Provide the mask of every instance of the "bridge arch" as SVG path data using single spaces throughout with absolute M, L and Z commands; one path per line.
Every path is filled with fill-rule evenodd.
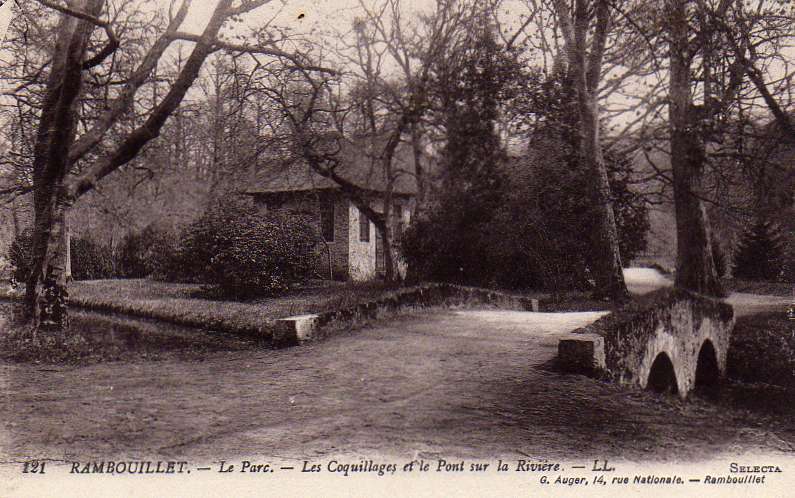
M 649 294 L 575 332 L 579 334 L 580 340 L 561 339 L 559 346 L 559 356 L 568 358 L 572 364 L 579 362 L 591 366 L 596 365 L 602 376 L 618 383 L 678 394 L 683 399 L 696 387 L 716 388 L 725 369 L 734 315 L 731 305 L 716 299 L 698 295 L 679 289 L 663 289 Z M 578 349 L 567 345 L 576 342 L 582 343 Z M 569 350 L 580 353 L 584 360 L 571 354 Z
M 648 375 L 647 388 L 656 392 L 672 394 L 678 394 L 678 387 L 676 373 L 672 360 L 666 352 L 660 352 L 653 361 Z
M 710 339 L 706 339 L 702 344 L 697 359 L 695 374 L 695 388 L 713 388 L 719 383 L 720 377 L 720 371 L 717 354 L 714 344 Z

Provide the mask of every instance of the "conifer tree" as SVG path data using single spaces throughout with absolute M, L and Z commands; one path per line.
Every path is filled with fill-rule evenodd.
M 781 275 L 783 264 L 783 258 L 782 237 L 780 232 L 774 224 L 758 215 L 756 221 L 742 236 L 734 256 L 734 277 L 751 280 L 777 280 Z

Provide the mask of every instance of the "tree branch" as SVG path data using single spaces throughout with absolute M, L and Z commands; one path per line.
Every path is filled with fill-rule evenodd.
M 81 136 L 72 146 L 69 153 L 69 159 L 73 164 L 94 148 L 103 138 L 105 134 L 128 109 L 132 106 L 135 94 L 145 82 L 172 41 L 169 37 L 169 33 L 179 28 L 186 16 L 192 0 L 183 0 L 180 8 L 169 24 L 166 31 L 152 46 L 146 54 L 140 64 L 127 81 L 119 96 L 110 104 L 108 109 L 97 121 L 92 128 Z
M 215 9 L 205 29 L 187 60 L 175 82 L 161 102 L 157 105 L 143 125 L 132 131 L 112 153 L 97 160 L 86 173 L 71 180 L 66 187 L 66 196 L 74 199 L 95 188 L 97 182 L 134 158 L 148 142 L 158 136 L 162 127 L 167 119 L 177 108 L 199 74 L 202 66 L 207 57 L 212 51 L 212 47 L 217 35 L 227 18 L 232 0 L 220 0 Z
M 103 28 L 108 38 L 108 43 L 104 46 L 102 50 L 82 64 L 82 69 L 88 69 L 100 64 L 119 47 L 120 42 L 109 22 L 103 21 L 84 12 L 54 3 L 48 0 L 35 0 L 40 4 L 65 14 L 91 23 L 98 27 Z
M 306 70 L 327 73 L 333 75 L 337 74 L 336 70 L 320 66 L 308 64 L 295 55 L 278 49 L 249 45 L 236 44 L 216 39 L 213 43 L 213 50 L 222 50 L 235 51 L 243 53 L 267 55 L 287 59 L 296 65 L 296 67 Z M 167 35 L 171 38 L 185 41 L 196 42 L 200 39 L 200 36 L 194 34 L 183 32 L 174 32 Z

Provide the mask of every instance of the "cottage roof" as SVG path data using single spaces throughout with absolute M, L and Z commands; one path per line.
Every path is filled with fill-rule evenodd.
M 256 173 L 252 186 L 246 192 L 250 194 L 263 194 L 320 190 L 332 190 L 341 188 L 336 182 L 317 173 L 302 158 L 293 160 L 270 163 Z M 385 191 L 387 184 L 385 173 L 377 155 L 381 149 L 377 147 L 374 152 L 369 152 L 367 147 L 354 145 L 347 141 L 339 153 L 339 162 L 335 169 L 336 174 L 362 188 L 377 192 Z M 393 160 L 393 170 L 395 177 L 392 191 L 397 194 L 414 195 L 417 191 L 415 171 L 410 148 L 401 144 L 396 150 Z

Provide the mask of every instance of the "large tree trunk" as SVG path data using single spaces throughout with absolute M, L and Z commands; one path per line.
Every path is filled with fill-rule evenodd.
M 82 78 L 82 66 L 89 38 L 94 28 L 94 24 L 63 14 L 58 28 L 55 49 L 40 120 L 34 154 L 33 174 L 34 194 L 34 228 L 32 248 L 32 267 L 26 289 L 26 310 L 35 330 L 52 327 L 63 328 L 68 322 L 66 307 L 67 303 L 64 227 L 66 212 L 70 203 L 65 187 L 65 181 L 71 165 L 68 159 L 70 148 L 74 141 L 77 115 L 76 102 L 81 90 Z M 99 15 L 103 0 L 74 0 L 69 6 L 93 16 Z
M 717 276 L 711 248 L 711 237 L 706 210 L 701 199 L 705 152 L 699 124 L 691 96 L 691 48 L 688 43 L 689 27 L 686 12 L 685 0 L 668 0 L 670 40 L 670 88 L 669 92 L 670 108 L 669 113 L 671 140 L 671 154 L 677 234 L 677 255 L 675 285 L 701 294 L 723 296 L 724 292 Z
M 412 217 L 415 220 L 422 220 L 426 218 L 427 184 L 426 172 L 422 162 L 422 153 L 421 133 L 417 122 L 411 124 L 411 138 L 414 168 L 415 168 L 415 178 L 417 189 L 415 204 Z
M 393 207 L 392 182 L 388 180 L 387 187 L 383 195 L 383 217 L 384 223 L 380 230 L 382 230 L 384 258 L 384 269 L 385 271 L 384 278 L 386 282 L 394 282 L 396 274 L 396 262 L 392 245 L 393 243 L 393 232 L 394 226 L 392 209 Z M 385 166 L 387 178 L 391 178 L 391 159 Z
M 564 38 L 569 68 L 569 74 L 576 88 L 578 102 L 579 132 L 580 139 L 578 146 L 579 158 L 593 179 L 593 197 L 599 220 L 598 226 L 592 228 L 591 235 L 596 257 L 592 261 L 597 289 L 594 294 L 619 302 L 625 301 L 630 297 L 623 276 L 616 224 L 607 172 L 599 137 L 599 111 L 597 98 L 607 34 L 609 29 L 609 8 L 607 0 L 595 0 L 592 4 L 586 0 L 577 0 L 574 4 L 574 15 L 572 16 L 569 3 L 564 0 L 555 0 L 555 6 Z M 595 20 L 589 44 L 587 40 L 592 13 Z
M 597 286 L 596 295 L 600 297 L 606 297 L 618 302 L 625 301 L 630 297 L 625 284 L 619 247 L 619 241 L 612 201 L 608 175 L 599 139 L 599 129 L 598 106 L 595 95 L 584 89 L 579 93 L 580 123 L 581 136 L 580 141 L 581 159 L 587 167 L 587 171 L 591 172 L 593 180 L 593 194 L 598 215 L 599 224 L 592 232 L 593 245 L 596 251 L 594 262 L 595 278 Z
M 124 111 L 133 105 L 131 97 L 148 76 L 170 41 L 172 31 L 161 37 L 131 78 L 127 96 L 113 104 L 99 121 L 97 127 L 84 134 L 75 145 L 77 113 L 76 103 L 80 94 L 87 43 L 96 23 L 83 18 L 97 19 L 105 0 L 73 0 L 67 4 L 72 13 L 63 13 L 57 32 L 55 48 L 38 130 L 33 164 L 34 208 L 33 264 L 26 291 L 26 308 L 35 331 L 45 327 L 63 328 L 68 322 L 67 303 L 64 225 L 68 210 L 78 197 L 93 189 L 100 180 L 134 158 L 147 143 L 158 136 L 165 121 L 174 112 L 197 77 L 204 62 L 217 42 L 217 35 L 225 20 L 234 12 L 244 12 L 258 4 L 254 2 L 231 10 L 232 0 L 220 0 L 201 36 L 192 38 L 196 46 L 168 92 L 142 125 L 128 134 L 112 152 L 99 158 L 78 177 L 68 177 L 71 165 L 94 147 Z M 185 0 L 169 28 L 176 30 L 185 17 L 190 2 Z

